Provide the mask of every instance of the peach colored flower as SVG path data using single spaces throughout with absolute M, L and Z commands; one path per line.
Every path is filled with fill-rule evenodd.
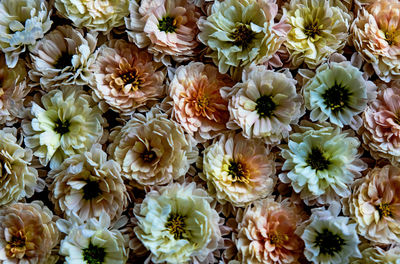
M 132 114 L 136 109 L 140 107 L 154 104 L 159 98 L 164 97 L 164 87 L 163 83 L 166 73 L 160 70 L 160 64 L 154 62 L 152 56 L 145 51 L 139 50 L 134 44 L 128 43 L 121 39 L 116 40 L 112 40 L 106 45 L 100 47 L 96 60 L 90 68 L 94 76 L 91 86 L 97 97 L 104 100 L 115 111 L 119 112 L 124 115 Z
M 229 76 L 220 74 L 217 68 L 213 66 L 204 64 L 200 62 L 192 62 L 185 66 L 181 66 L 177 69 L 169 88 L 169 94 L 173 101 L 173 116 L 189 134 L 193 135 L 198 142 L 202 142 L 214 138 L 226 129 L 226 123 L 229 118 L 229 113 L 227 108 L 228 102 L 220 96 L 220 88 L 224 86 L 232 86 L 233 84 Z

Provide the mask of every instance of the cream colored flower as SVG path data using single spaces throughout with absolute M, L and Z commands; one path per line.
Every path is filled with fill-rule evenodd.
M 203 167 L 203 173 L 199 176 L 207 182 L 208 190 L 211 194 L 215 196 L 219 202 L 223 204 L 229 202 L 238 207 L 244 207 L 249 203 L 267 196 L 272 193 L 276 181 L 274 155 L 269 153 L 268 148 L 264 146 L 263 142 L 255 139 L 251 140 L 243 138 L 242 134 L 235 134 L 232 133 L 222 136 L 214 140 L 212 144 L 204 150 Z
M 43 95 L 40 103 L 32 102 L 31 113 L 32 117 L 28 119 L 23 119 L 22 126 L 25 136 L 25 142 L 26 146 L 34 150 L 34 155 L 40 159 L 41 164 L 45 166 L 50 162 L 50 168 L 54 169 L 60 165 L 64 159 L 75 154 L 83 152 L 91 147 L 95 143 L 99 141 L 103 134 L 103 129 L 102 125 L 105 121 L 100 110 L 94 103 L 89 95 L 85 93 L 81 87 L 77 86 L 67 86 L 59 90 L 53 90 L 47 94 Z
M 95 62 L 90 68 L 94 76 L 91 86 L 97 97 L 105 100 L 108 105 L 115 111 L 119 112 L 124 115 L 131 115 L 138 107 L 150 106 L 165 95 L 165 89 L 163 83 L 165 76 L 165 72 L 160 69 L 160 64 L 154 62 L 152 56 L 148 53 L 137 48 L 134 44 L 128 43 L 121 39 L 117 40 L 112 40 L 106 45 L 100 46 Z
M 60 26 L 53 30 L 37 43 L 30 53 L 32 61 L 32 68 L 29 72 L 29 76 L 34 82 L 39 83 L 44 90 L 48 91 L 60 86 L 71 85 L 87 85 L 92 77 L 88 68 L 93 63 L 95 58 L 94 51 L 96 47 L 97 39 L 97 33 L 90 32 L 85 35 L 83 30 L 74 28 L 68 25 Z
M 130 0 L 61 0 L 55 0 L 55 7 L 60 15 L 71 20 L 76 27 L 85 27 L 90 30 L 98 31 L 102 31 L 106 33 L 110 32 L 114 27 L 118 27 L 124 25 L 124 19 L 129 13 L 128 7 Z
M 373 264 L 377 263 L 392 264 L 399 264 L 400 262 L 400 247 L 399 245 L 395 245 L 386 250 L 385 250 L 377 246 L 364 249 L 361 253 L 363 258 L 355 260 L 350 264 Z
M 183 129 L 176 123 L 168 118 L 167 114 L 163 114 L 158 110 L 154 108 L 145 114 L 136 114 L 122 127 L 118 127 L 112 132 L 110 136 L 113 142 L 109 146 L 108 151 L 115 161 L 116 161 L 122 166 L 122 173 L 126 178 L 135 180 L 142 185 L 163 185 L 184 176 L 189 169 L 190 164 L 194 162 L 198 155 L 198 151 L 194 141 L 190 136 L 184 134 Z
M 51 256 L 52 251 L 59 241 L 60 235 L 55 222 L 57 218 L 41 201 L 34 201 L 31 203 L 18 203 L 8 206 L 0 207 L 0 263 L 9 263 L 22 264 L 31 263 L 33 264 L 52 263 L 53 256 Z
M 137 236 L 145 246 L 151 253 L 151 260 L 155 263 L 168 263 L 172 264 L 187 263 L 191 260 L 195 263 L 209 263 L 207 260 L 209 256 L 222 245 L 222 239 L 219 227 L 220 218 L 217 212 L 210 205 L 212 199 L 204 189 L 196 188 L 195 183 L 185 184 L 173 183 L 167 186 L 162 187 L 158 190 L 153 190 L 146 194 L 145 198 L 141 204 L 135 204 L 134 213 L 138 220 L 138 225 L 134 230 Z
M 304 62 L 308 67 L 313 69 L 326 60 L 331 54 L 341 51 L 345 45 L 348 37 L 348 32 L 352 18 L 351 14 L 344 4 L 337 0 L 293 0 L 284 7 L 284 14 L 287 16 L 292 28 L 288 35 L 288 38 L 285 44 L 290 54 L 291 65 L 295 68 L 299 67 Z
M 282 138 L 287 138 L 291 129 L 291 124 L 296 124 L 305 111 L 302 105 L 302 96 L 296 93 L 296 82 L 292 77 L 289 71 L 277 72 L 267 70 L 265 66 L 256 66 L 252 65 L 248 70 L 243 72 L 242 82 L 238 83 L 232 88 L 226 87 L 221 90 L 223 98 L 229 99 L 230 122 L 226 125 L 231 129 L 241 128 L 243 135 L 247 138 L 261 138 L 266 142 L 270 144 L 278 144 Z
M 400 168 L 388 165 L 381 168 L 375 168 L 368 173 L 366 177 L 356 180 L 353 185 L 353 191 L 351 195 L 348 199 L 344 199 L 344 213 L 354 219 L 357 223 L 357 229 L 359 234 L 374 242 L 385 244 L 400 243 Z
M 2 0 L 0 3 L 0 48 L 5 53 L 7 66 L 11 68 L 15 67 L 18 61 L 19 55 L 27 50 L 27 48 L 31 49 L 39 39 L 43 38 L 44 34 L 50 29 L 52 22 L 50 19 L 51 11 L 50 13 L 51 7 L 49 7 L 48 1 L 42 0 Z

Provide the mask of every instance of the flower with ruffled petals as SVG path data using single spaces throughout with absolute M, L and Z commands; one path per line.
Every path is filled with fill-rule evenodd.
M 173 116 L 182 126 L 188 133 L 195 137 L 198 142 L 204 142 L 217 136 L 226 129 L 226 123 L 229 119 L 228 102 L 221 97 L 220 92 L 221 87 L 233 85 L 232 81 L 228 76 L 218 73 L 218 69 L 210 65 L 206 65 L 200 62 L 192 62 L 185 66 L 181 66 L 176 70 L 175 75 L 170 84 L 169 91 L 169 95 L 173 100 Z
M 212 144 L 204 150 L 203 167 L 203 174 L 199 175 L 207 182 L 209 192 L 216 197 L 219 202 L 223 204 L 229 202 L 238 207 L 244 207 L 249 203 L 267 196 L 271 194 L 276 183 L 274 155 L 265 147 L 262 141 L 255 139 L 246 139 L 240 134 L 229 133 L 214 140 Z
M 290 204 L 288 200 L 279 203 L 270 198 L 258 201 L 246 208 L 238 228 L 237 246 L 241 263 L 252 264 L 280 264 L 299 263 L 298 259 L 303 254 L 304 244 L 300 237 L 295 232 L 296 228 L 302 218 Z
M 351 131 L 343 131 L 338 127 L 333 127 L 326 123 L 317 124 L 304 121 L 299 126 L 295 128 L 295 133 L 291 134 L 289 138 L 288 146 L 283 146 L 281 156 L 286 159 L 281 170 L 285 171 L 279 175 L 281 180 L 286 183 L 290 183 L 296 193 L 300 193 L 300 196 L 306 204 L 312 204 L 316 202 L 320 204 L 330 203 L 340 197 L 347 197 L 351 194 L 350 189 L 350 185 L 354 179 L 361 176 L 360 171 L 366 170 L 366 165 L 363 161 L 359 159 L 361 155 L 358 150 L 360 143 L 358 139 L 352 135 Z
M 296 82 L 292 77 L 289 71 L 279 72 L 268 71 L 265 66 L 256 66 L 252 65 L 249 70 L 243 72 L 242 82 L 236 84 L 233 88 L 227 87 L 222 89 L 221 93 L 224 98 L 229 99 L 230 122 L 227 124 L 228 128 L 234 129 L 241 128 L 243 135 L 247 138 L 261 138 L 268 143 L 279 144 L 282 137 L 287 137 L 291 128 L 290 124 L 295 124 L 304 113 L 304 107 L 302 107 L 302 97 L 296 93 Z
M 7 66 L 13 69 L 16 65 L 20 54 L 26 51 L 27 48 L 32 48 L 39 39 L 43 38 L 44 34 L 50 29 L 52 22 L 50 19 L 50 10 L 48 1 L 42 0 L 2 0 L 0 3 L 0 48 L 5 53 L 6 57 Z
M 333 53 L 341 51 L 345 45 L 348 37 L 348 32 L 352 18 L 349 11 L 344 4 L 337 0 L 292 0 L 289 4 L 285 5 L 284 12 L 288 18 L 289 22 L 292 26 L 292 28 L 288 35 L 288 38 L 285 44 L 289 51 L 290 55 L 290 62 L 293 67 L 298 67 L 304 62 L 310 68 L 315 68 L 329 57 Z
M 126 19 L 127 32 L 131 41 L 141 48 L 148 47 L 149 52 L 154 54 L 156 61 L 161 61 L 166 65 L 170 65 L 170 58 L 179 62 L 187 60 L 191 57 L 197 55 L 197 47 L 199 44 L 196 39 L 198 31 L 196 23 L 200 16 L 200 10 L 188 0 L 143 0 L 138 3 L 137 1 L 130 1 L 130 17 Z
M 114 27 L 118 27 L 124 25 L 124 19 L 129 13 L 128 7 L 130 0 L 56 0 L 55 4 L 58 14 L 71 20 L 76 27 L 85 27 L 90 30 L 101 31 L 107 33 L 111 31 Z
M 400 243 L 400 168 L 388 165 L 381 168 L 375 168 L 368 173 L 366 177 L 361 178 L 354 182 L 353 188 L 353 192 L 349 198 L 344 200 L 344 210 L 345 214 L 351 216 L 357 223 L 357 229 L 359 234 L 374 242 L 386 244 L 396 243 Z
M 196 188 L 195 183 L 187 184 L 182 184 L 174 183 L 156 190 L 153 190 L 148 193 L 142 203 L 136 205 L 134 211 L 135 215 L 138 220 L 138 224 L 134 229 L 137 236 L 145 246 L 151 253 L 151 260 L 155 263 L 183 264 L 191 260 L 195 263 L 209 263 L 205 260 L 217 249 L 220 248 L 222 240 L 221 233 L 219 227 L 220 217 L 210 204 L 212 199 L 204 189 Z
M 67 86 L 59 90 L 53 90 L 47 94 L 43 95 L 40 103 L 32 102 L 31 113 L 32 117 L 28 119 L 23 120 L 22 125 L 25 136 L 25 142 L 26 146 L 34 150 L 34 155 L 40 159 L 41 164 L 45 166 L 50 162 L 50 168 L 54 169 L 59 166 L 64 159 L 75 154 L 81 153 L 88 149 L 95 143 L 99 141 L 103 134 L 103 129 L 102 125 L 105 121 L 100 110 L 93 101 L 90 95 L 86 94 L 81 87 L 75 86 Z
M 151 105 L 164 96 L 165 89 L 163 83 L 166 74 L 160 68 L 160 64 L 154 62 L 151 55 L 144 51 L 139 50 L 135 45 L 120 39 L 118 40 L 112 40 L 106 45 L 100 47 L 95 63 L 92 65 L 91 70 L 94 74 L 94 78 L 91 86 L 97 97 L 104 100 L 115 111 L 119 112 L 123 115 L 130 115 L 138 108 Z
M 44 90 L 48 91 L 60 86 L 69 85 L 87 85 L 92 77 L 89 68 L 94 61 L 95 57 L 93 53 L 96 47 L 97 39 L 97 34 L 90 32 L 85 35 L 83 30 L 74 28 L 68 25 L 60 26 L 53 30 L 37 43 L 37 45 L 31 50 L 32 68 L 29 72 L 29 76 L 34 82 L 39 83 Z
M 375 1 L 361 10 L 359 14 L 355 19 L 351 27 L 351 41 L 356 49 L 367 62 L 371 64 L 376 74 L 383 80 L 388 82 L 392 79 L 400 79 L 400 4 L 398 0 L 386 0 L 384 1 Z
M 386 250 L 385 250 L 377 246 L 373 247 L 369 247 L 365 249 L 361 252 L 363 258 L 355 260 L 350 264 L 374 264 L 378 263 L 391 264 L 399 264 L 400 262 L 400 246 L 396 245 Z
M 131 179 L 142 185 L 163 185 L 184 176 L 189 169 L 190 164 L 196 160 L 198 153 L 194 140 L 189 135 L 185 135 L 183 129 L 176 123 L 168 118 L 168 116 L 153 108 L 144 115 L 139 113 L 134 115 L 123 127 L 116 127 L 110 136 L 112 141 L 108 149 L 114 160 L 118 162 L 122 168 L 122 173 L 126 178 Z
M 34 201 L 31 203 L 18 203 L 0 208 L 0 263 L 7 263 L 23 264 L 30 263 L 54 263 L 50 261 L 53 248 L 58 244 L 60 235 L 55 222 L 57 218 L 41 201 Z

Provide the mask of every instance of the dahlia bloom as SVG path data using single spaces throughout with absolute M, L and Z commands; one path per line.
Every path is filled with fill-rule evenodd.
M 179 62 L 187 60 L 191 57 L 197 55 L 197 47 L 199 44 L 196 39 L 198 33 L 198 29 L 196 23 L 200 16 L 200 10 L 188 0 L 143 0 L 138 3 L 138 1 L 130 1 L 130 7 L 129 5 L 130 17 L 125 19 L 129 39 L 133 42 L 140 48 L 148 47 L 148 51 L 154 54 L 156 61 L 161 61 L 166 65 L 171 65 L 171 59 Z
M 55 0 L 55 7 L 60 15 L 71 20 L 77 28 L 85 27 L 90 30 L 99 31 L 109 33 L 114 27 L 118 27 L 124 25 L 124 17 L 129 14 L 129 0 L 100 0 L 102 1 L 94 0 Z
M 299 263 L 299 258 L 303 255 L 304 244 L 300 237 L 295 232 L 297 226 L 302 218 L 290 204 L 288 200 L 279 203 L 270 198 L 257 201 L 247 207 L 244 212 L 243 216 L 238 228 L 238 235 L 236 240 L 236 244 L 239 252 L 239 257 L 241 263 L 252 264 L 257 264 L 276 263 L 280 264 Z
M 375 72 L 381 80 L 388 82 L 393 79 L 400 79 L 400 3 L 396 0 L 386 0 L 384 1 L 375 1 L 361 10 L 359 14 L 355 19 L 351 27 L 351 41 L 355 48 L 365 61 L 371 64 Z
M 160 68 L 160 64 L 154 62 L 152 56 L 145 51 L 139 50 L 134 44 L 128 43 L 121 39 L 116 40 L 111 40 L 107 45 L 105 44 L 99 48 L 95 62 L 90 68 L 94 76 L 91 86 L 97 97 L 104 100 L 115 111 L 125 115 L 131 115 L 138 107 L 150 106 L 165 95 L 165 89 L 163 83 L 166 74 Z
M 283 7 L 284 13 L 287 17 L 292 27 L 285 44 L 290 54 L 291 65 L 295 68 L 299 67 L 303 62 L 310 68 L 315 69 L 318 65 L 327 60 L 330 55 L 336 52 L 340 52 L 345 45 L 348 37 L 348 32 L 352 18 L 349 11 L 341 1 L 333 0 L 293 0 Z
M 229 76 L 220 74 L 215 67 L 198 62 L 192 62 L 187 65 L 181 66 L 176 70 L 175 75 L 170 84 L 169 89 L 169 95 L 173 100 L 173 116 L 177 122 L 181 124 L 185 131 L 191 135 L 199 142 L 204 142 L 217 136 L 227 130 L 226 123 L 229 119 L 228 104 L 227 100 L 223 99 L 220 94 L 220 89 L 224 86 L 232 86 L 233 83 Z
M 68 25 L 60 26 L 53 30 L 40 40 L 31 51 L 30 55 L 32 60 L 32 68 L 29 72 L 29 76 L 36 84 L 40 83 L 42 89 L 48 91 L 60 86 L 71 85 L 87 85 L 91 79 L 91 74 L 88 68 L 93 63 L 95 58 L 94 51 L 96 47 L 97 39 L 97 34 L 92 32 L 85 34 L 83 30 L 74 28 Z
M 27 263 L 50 263 L 52 251 L 59 241 L 60 235 L 55 222 L 57 218 L 41 201 L 34 201 L 30 203 L 18 203 L 0 208 L 0 263 L 7 263 L 23 264 Z
M 246 139 L 240 134 L 229 133 L 214 140 L 212 144 L 204 150 L 203 165 L 203 173 L 199 176 L 207 182 L 208 190 L 222 204 L 229 202 L 233 205 L 239 207 L 244 207 L 249 203 L 267 196 L 271 194 L 276 183 L 274 155 L 265 147 L 262 141 L 255 139 Z
M 382 168 L 375 168 L 368 173 L 366 177 L 356 180 L 353 185 L 353 192 L 349 198 L 344 200 L 344 213 L 354 219 L 357 223 L 357 230 L 359 234 L 374 242 L 386 244 L 400 243 L 400 222 L 399 218 L 400 214 L 400 168 L 389 165 L 387 165 Z
M 151 260 L 155 263 L 172 263 L 170 264 L 187 263 L 190 259 L 196 263 L 208 263 L 206 260 L 210 254 L 221 246 L 222 240 L 221 233 L 219 227 L 220 218 L 217 212 L 210 205 L 212 199 L 205 190 L 196 187 L 195 183 L 185 184 L 172 183 L 170 185 L 153 190 L 147 193 L 145 198 L 142 203 L 136 205 L 134 209 L 135 216 L 138 220 L 138 225 L 134 228 L 134 232 L 144 245 L 151 253 Z
M 18 62 L 19 55 L 27 50 L 25 48 L 32 48 L 39 39 L 43 38 L 44 34 L 50 29 L 52 22 L 50 19 L 51 7 L 49 8 L 47 0 L 2 0 L 0 3 L 0 17 L 2 18 L 0 21 L 0 49 L 5 53 L 7 66 L 11 68 L 14 68 Z
M 110 218 L 107 213 L 103 212 L 98 219 L 91 218 L 85 222 L 75 215 L 71 221 L 67 221 L 63 219 L 58 220 L 56 224 L 58 228 L 61 232 L 67 234 L 61 242 L 59 253 L 65 257 L 66 263 L 111 264 L 125 264 L 128 258 L 128 251 L 126 248 L 126 240 L 120 231 L 115 227 L 111 226 Z
M 127 205 L 127 194 L 125 185 L 121 176 L 121 169 L 119 164 L 113 160 L 107 160 L 107 155 L 101 148 L 101 144 L 94 144 L 89 151 L 69 157 L 68 159 L 64 160 L 60 167 L 50 171 L 48 177 L 52 180 L 48 190 L 51 192 L 50 199 L 54 204 L 56 212 L 64 213 L 68 218 L 74 213 L 84 221 L 90 218 L 98 218 L 102 212 L 106 212 L 112 221 L 120 217 Z
M 377 246 L 364 249 L 361 253 L 362 254 L 362 258 L 357 260 L 355 260 L 350 264 L 373 264 L 377 263 L 394 264 L 399 264 L 400 262 L 400 246 L 396 245 L 391 247 L 387 250 L 385 250 Z
M 39 158 L 41 164 L 45 166 L 50 162 L 50 168 L 54 169 L 59 166 L 66 157 L 83 152 L 88 149 L 95 143 L 99 141 L 103 134 L 103 129 L 102 125 L 105 121 L 100 110 L 94 103 L 89 95 L 85 93 L 81 87 L 77 86 L 67 86 L 59 90 L 53 90 L 41 97 L 41 103 L 32 102 L 31 113 L 31 118 L 23 120 L 22 125 L 23 131 L 25 135 L 25 142 L 26 146 L 34 150 L 33 154 Z
M 222 96 L 229 101 L 230 120 L 226 127 L 233 129 L 241 128 L 243 135 L 247 138 L 262 138 L 266 143 L 273 144 L 278 144 L 283 137 L 287 138 L 291 129 L 291 124 L 296 124 L 305 111 L 302 105 L 302 97 L 296 93 L 296 82 L 292 77 L 289 71 L 277 72 L 267 70 L 265 66 L 256 66 L 252 65 L 248 70 L 243 72 L 242 81 L 231 88 L 226 86 L 221 91 Z
M 163 185 L 184 176 L 189 169 L 190 164 L 194 162 L 198 155 L 198 151 L 194 141 L 190 136 L 185 134 L 182 128 L 176 123 L 169 119 L 167 115 L 162 113 L 153 107 L 150 111 L 145 114 L 136 114 L 122 127 L 116 127 L 110 135 L 112 142 L 108 148 L 108 153 L 121 165 L 122 173 L 127 179 L 131 179 L 142 185 Z
M 298 230 L 305 244 L 305 249 L 304 253 L 307 259 L 313 263 L 319 263 L 324 264 L 328 263 L 335 264 L 339 264 L 348 263 L 350 257 L 362 257 L 358 248 L 360 241 L 357 235 L 355 223 L 350 224 L 350 217 L 338 216 L 340 211 L 340 205 L 336 203 L 330 206 L 328 210 L 321 208 L 312 209 L 312 215 Z
M 348 197 L 351 193 L 350 186 L 354 179 L 361 176 L 360 171 L 365 170 L 367 166 L 363 161 L 358 158 L 362 155 L 358 151 L 360 144 L 359 140 L 352 135 L 350 131 L 343 131 L 338 127 L 333 127 L 326 123 L 317 124 L 306 121 L 302 121 L 293 134 L 290 135 L 288 145 L 282 147 L 281 156 L 286 159 L 281 170 L 285 171 L 278 176 L 284 183 L 290 183 L 296 193 L 300 193 L 300 196 L 306 204 L 311 205 L 316 202 L 319 204 L 328 204 L 340 197 Z
M 211 8 L 211 14 L 206 17 L 201 17 L 198 23 L 200 31 L 198 38 L 201 42 L 209 47 L 211 51 L 210 56 L 218 67 L 221 73 L 227 73 L 229 69 L 242 68 L 252 63 L 261 64 L 266 62 L 272 58 L 286 39 L 286 35 L 290 27 L 283 22 L 274 25 L 274 18 L 276 14 L 276 8 L 263 7 L 263 1 L 243 0 L 227 0 L 225 1 L 215 1 Z

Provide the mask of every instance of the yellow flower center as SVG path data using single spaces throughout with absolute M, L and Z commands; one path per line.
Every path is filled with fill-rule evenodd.
M 283 245 L 285 243 L 289 240 L 289 238 L 286 234 L 282 234 L 276 233 L 271 235 L 270 234 L 269 240 L 270 238 L 270 243 L 278 247 L 279 246 Z
M 142 81 L 139 77 L 136 70 L 134 69 L 130 71 L 122 74 L 121 73 L 120 77 L 125 85 L 131 84 L 132 86 L 132 90 L 135 91 L 139 90 L 141 83 L 142 85 Z
M 386 203 L 381 203 L 380 205 L 379 203 L 378 209 L 380 216 L 385 217 L 391 217 L 392 215 L 392 210 L 390 204 Z
M 17 256 L 22 256 L 25 254 L 26 246 L 26 238 L 24 232 L 21 230 L 19 230 L 12 238 L 10 242 L 7 243 L 6 248 L 6 252 L 7 256 L 11 258 L 15 258 Z
M 230 175 L 233 182 L 238 182 L 249 183 L 250 172 L 246 167 L 246 165 L 240 162 L 231 160 L 228 166 L 228 168 L 227 170 L 229 177 Z
M 183 235 L 185 234 L 186 223 L 185 222 L 185 217 L 181 215 L 177 214 L 171 214 L 169 217 L 165 226 L 174 237 L 176 239 L 183 239 Z
M 307 24 L 306 25 L 304 28 L 304 34 L 308 37 L 310 38 L 314 38 L 321 33 L 320 28 L 320 26 L 317 20 L 315 21 L 313 21 Z
M 400 40 L 400 32 L 398 30 L 394 29 L 394 30 L 387 31 L 383 34 L 385 34 L 385 39 L 389 45 L 395 45 L 399 44 Z

